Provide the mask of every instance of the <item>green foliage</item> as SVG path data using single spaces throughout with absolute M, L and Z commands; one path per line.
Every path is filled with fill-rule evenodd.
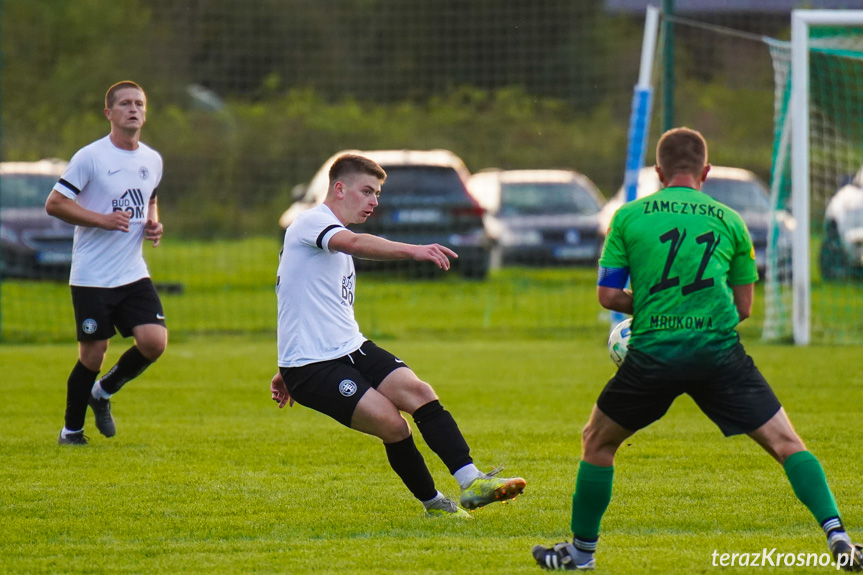
M 465 86 L 444 96 L 431 97 L 427 103 L 364 103 L 350 99 L 330 104 L 312 90 L 296 90 L 258 102 L 229 101 L 220 112 L 186 111 L 175 106 L 150 115 L 146 138 L 165 156 L 166 172 L 160 191 L 160 204 L 173 220 L 174 232 L 186 236 L 209 238 L 267 233 L 275 229 L 279 214 L 290 205 L 293 186 L 308 181 L 326 158 L 341 149 L 448 148 L 462 156 L 473 171 L 488 167 L 519 168 L 575 168 L 592 176 L 610 194 L 616 181 L 601 176 L 612 172 L 613 165 L 622 165 L 626 139 L 625 125 L 615 122 L 608 106 L 598 107 L 590 116 L 579 115 L 561 101 L 535 98 L 518 87 L 491 92 Z
M 98 0 L 7 0 L 3 2 L 2 34 L 3 70 L 2 87 L 4 159 L 36 160 L 45 157 L 66 157 L 84 144 L 105 134 L 107 124 L 102 113 L 105 92 L 110 85 L 122 79 L 144 77 L 146 57 L 142 50 L 150 27 L 151 11 L 141 0 L 113 0 L 109 2 Z
M 172 233 L 197 239 L 234 238 L 273 233 L 279 215 L 290 203 L 293 186 L 307 181 L 324 160 L 340 149 L 447 148 L 462 156 L 472 172 L 485 168 L 574 168 L 588 174 L 606 195 L 614 193 L 622 179 L 630 101 L 639 61 L 641 21 L 605 13 L 601 1 L 540 0 L 504 3 L 493 0 L 415 3 L 398 0 L 359 0 L 335 4 L 297 0 L 174 2 L 167 0 L 6 0 L 3 4 L 2 157 L 7 160 L 70 157 L 80 147 L 104 135 L 109 127 L 102 114 L 104 90 L 118 79 L 139 80 L 149 95 L 149 114 L 142 138 L 162 153 L 166 164 L 159 200 L 172 221 Z M 706 131 L 716 160 L 768 173 L 772 92 L 768 66 L 747 68 L 743 74 L 702 63 L 713 51 L 681 49 L 678 54 L 694 54 L 678 77 L 680 120 Z M 210 90 L 207 104 L 189 94 L 191 88 Z
M 501 573 L 534 575 L 539 572 L 530 555 L 530 546 L 569 538 L 571 496 L 579 455 L 579 434 L 597 394 L 614 369 L 602 341 L 586 333 L 563 339 L 510 339 L 452 341 L 432 336 L 386 343 L 435 388 L 465 434 L 477 464 L 484 469 L 500 464 L 529 482 L 524 494 L 508 505 L 492 505 L 474 513 L 473 522 L 429 520 L 391 470 L 379 441 L 346 429 L 326 417 L 299 406 L 277 410 L 267 392 L 276 361 L 273 337 L 194 338 L 170 344 L 164 357 L 113 399 L 118 435 L 109 440 L 98 435 L 88 415 L 89 447 L 58 447 L 55 440 L 62 424 L 66 377 L 76 358 L 73 344 L 0 346 L 0 362 L 4 367 L 4 400 L 0 409 L 0 499 L 4 504 L 0 573 L 339 573 L 386 574 Z M 807 510 L 795 500 L 782 469 L 747 437 L 725 439 L 688 398 L 680 398 L 663 420 L 632 437 L 617 455 L 614 496 L 603 522 L 597 565 L 605 573 L 687 574 L 713 571 L 712 551 L 761 553 L 762 548 L 819 554 L 826 551 L 823 534 Z M 863 382 L 856 362 L 840 362 L 825 348 L 770 347 L 748 341 L 747 347 L 778 394 L 811 451 L 821 460 L 845 521 L 855 534 L 863 519 L 859 488 L 860 465 L 849 447 L 863 430 L 857 407 L 863 400 Z M 456 482 L 413 430 L 440 490 L 452 497 L 458 493 Z M 106 365 L 112 364 L 126 346 L 112 346 Z M 823 574 L 820 568 L 794 568 L 794 573 Z M 725 569 L 726 573 L 752 573 L 750 568 Z
M 755 86 L 732 86 L 726 77 L 706 81 L 684 80 L 678 88 L 676 117 L 678 124 L 696 127 L 704 133 L 711 135 L 708 141 L 711 164 L 733 166 L 753 170 L 766 182 L 770 182 L 770 170 L 772 162 L 771 148 L 764 143 L 773 139 L 773 103 L 756 81 Z

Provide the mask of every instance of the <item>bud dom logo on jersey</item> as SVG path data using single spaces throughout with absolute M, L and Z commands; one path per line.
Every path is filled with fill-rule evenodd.
M 140 189 L 128 189 L 120 198 L 112 201 L 113 211 L 129 211 L 132 220 L 144 218 L 144 199 L 143 194 Z

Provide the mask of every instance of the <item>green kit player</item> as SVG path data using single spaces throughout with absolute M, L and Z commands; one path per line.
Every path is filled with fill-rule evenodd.
M 625 360 L 600 394 L 582 436 L 582 456 L 572 500 L 572 540 L 549 547 L 536 545 L 531 552 L 539 565 L 546 569 L 593 570 L 600 523 L 611 498 L 614 456 L 621 443 L 637 431 L 662 418 L 678 395 L 687 393 L 726 436 L 748 434 L 783 466 L 796 496 L 808 507 L 826 533 L 828 546 L 839 566 L 860 572 L 863 562 L 860 546 L 852 544 L 839 517 L 837 506 L 819 461 L 807 451 L 775 395 L 739 341 L 735 326 L 750 315 L 757 273 L 753 245 L 743 220 L 736 212 L 699 191 L 709 171 L 706 143 L 700 133 L 681 127 L 664 133 L 658 144 L 656 169 L 664 189 L 620 207 L 612 220 L 600 262 L 597 294 L 603 308 L 633 315 L 632 332 Z M 624 288 L 629 278 L 631 291 Z

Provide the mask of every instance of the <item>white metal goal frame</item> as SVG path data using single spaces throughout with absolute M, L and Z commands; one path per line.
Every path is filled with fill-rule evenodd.
M 791 18 L 791 162 L 792 211 L 798 223 L 792 239 L 793 331 L 794 342 L 798 345 L 808 345 L 810 341 L 811 313 L 810 227 L 810 162 L 809 145 L 810 141 L 809 118 L 810 105 L 809 96 L 809 34 L 811 26 L 863 26 L 863 10 L 793 10 Z

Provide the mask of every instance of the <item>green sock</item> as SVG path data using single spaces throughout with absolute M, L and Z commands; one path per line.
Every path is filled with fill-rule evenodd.
M 600 523 L 603 515 L 607 508 L 611 498 L 614 467 L 599 467 L 581 460 L 577 476 L 575 490 L 572 500 L 571 528 L 573 533 L 577 538 L 594 542 L 598 537 Z
M 809 451 L 802 451 L 789 456 L 785 461 L 783 466 L 796 496 L 810 511 L 821 525 L 827 518 L 840 516 L 834 497 L 828 486 L 824 472 L 818 460 Z

